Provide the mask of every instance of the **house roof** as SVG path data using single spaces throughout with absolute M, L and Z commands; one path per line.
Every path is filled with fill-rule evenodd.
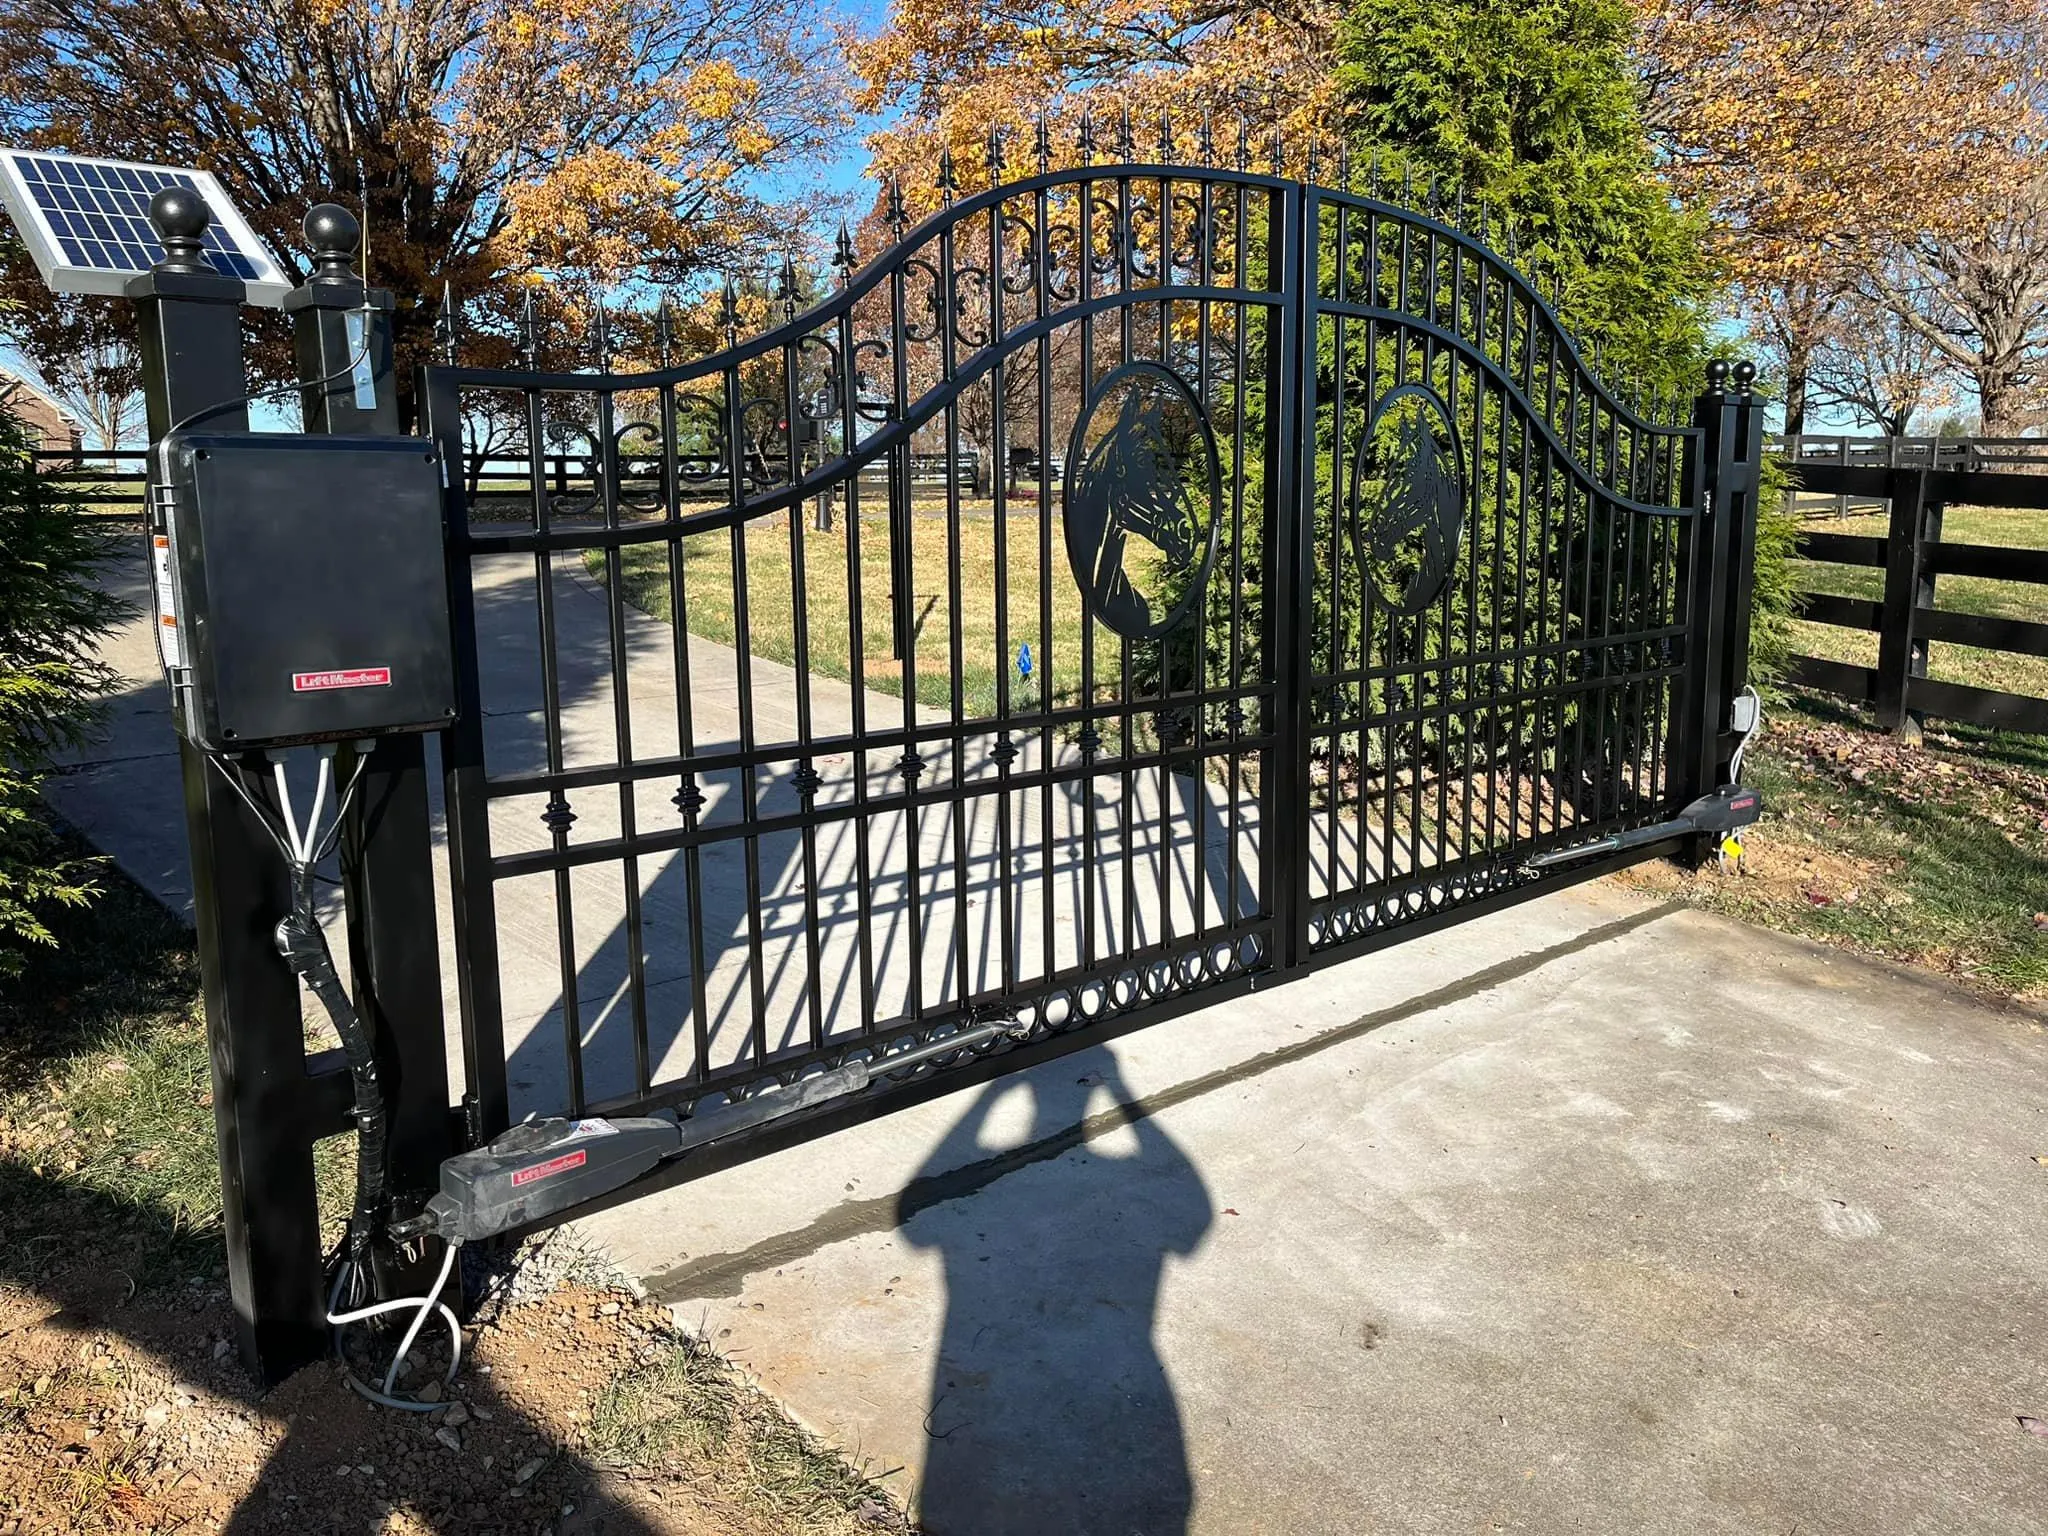
M 41 385 L 13 370 L 0 365 L 0 404 L 24 394 L 35 399 L 54 412 L 73 429 L 83 431 L 85 426 L 76 413 Z

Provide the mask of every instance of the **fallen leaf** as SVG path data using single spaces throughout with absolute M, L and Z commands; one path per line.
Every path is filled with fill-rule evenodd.
M 2042 1438 L 2048 1438 L 2048 1422 L 2028 1415 L 2017 1415 L 2017 1421 L 2021 1427 L 2029 1433 Z
M 1230 1216 L 1236 1216 L 1239 1214 L 1234 1208 L 1225 1208 L 1221 1214 Z

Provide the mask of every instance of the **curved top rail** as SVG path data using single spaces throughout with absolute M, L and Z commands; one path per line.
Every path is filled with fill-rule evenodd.
M 1246 170 L 1134 165 L 1076 167 L 1041 174 L 985 190 L 934 211 L 859 269 L 836 294 L 753 338 L 735 343 L 695 362 L 631 373 L 580 370 L 562 373 L 431 365 L 439 375 L 455 383 L 504 384 L 516 381 L 537 389 L 621 391 L 687 384 L 719 374 L 792 345 L 844 316 L 902 267 L 908 258 L 954 227 L 1010 199 L 1066 185 L 1080 186 L 1141 176 L 1245 186 L 1285 193 L 1299 184 Z
M 1598 403 L 1636 431 L 1677 435 L 1698 432 L 1691 424 L 1661 423 L 1641 415 L 1610 390 L 1554 308 L 1527 275 L 1503 253 L 1463 229 L 1407 207 L 1347 191 L 1306 184 L 1304 189 L 1314 198 L 1384 217 L 1389 215 L 1438 238 L 1448 240 L 1498 269 L 1506 280 L 1545 318 L 1573 367 L 1591 385 Z
M 1507 256 L 1468 231 L 1403 205 L 1340 189 L 1238 169 L 1151 162 L 1118 162 L 1048 171 L 989 188 L 934 210 L 852 275 L 836 293 L 751 339 L 737 341 L 693 362 L 628 373 L 593 370 L 550 372 L 430 364 L 436 373 L 456 384 L 518 385 L 545 390 L 614 392 L 684 385 L 715 377 L 799 342 L 848 315 L 918 252 L 951 230 L 1011 199 L 1059 189 L 1138 180 L 1159 180 L 1235 186 L 1340 205 L 1401 222 L 1458 247 L 1493 267 L 1546 323 L 1570 365 L 1590 386 L 1596 404 L 1636 431 L 1680 436 L 1698 430 L 1688 425 L 1657 422 L 1640 414 L 1609 389 L 1554 309 L 1530 278 Z M 1260 292 L 1229 284 L 1235 292 Z

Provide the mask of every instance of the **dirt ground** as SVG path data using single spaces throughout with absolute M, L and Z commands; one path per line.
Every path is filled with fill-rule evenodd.
M 471 1331 L 471 1353 L 443 1411 L 414 1415 L 378 1409 L 355 1397 L 331 1362 L 308 1368 L 268 1395 L 256 1393 L 231 1353 L 228 1299 L 219 1282 L 193 1281 L 172 1292 L 140 1298 L 104 1254 L 31 1287 L 0 1288 L 0 1531 L 12 1536 L 55 1532 L 520 1533 L 524 1536 L 740 1536 L 906 1530 L 900 1513 L 881 1497 L 859 1498 L 851 1475 L 841 1472 L 693 1340 L 676 1332 L 666 1309 L 636 1301 L 627 1291 L 572 1281 L 503 1308 Z

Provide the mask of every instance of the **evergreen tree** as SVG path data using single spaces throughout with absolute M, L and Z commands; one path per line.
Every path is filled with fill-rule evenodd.
M 1410 173 L 1419 185 L 1435 174 L 1486 206 L 1490 243 L 1505 244 L 1504 223 L 1513 227 L 1520 266 L 1562 279 L 1561 315 L 1581 341 L 1600 345 L 1608 383 L 1687 395 L 1699 388 L 1707 349 L 1707 312 L 1717 290 L 1703 218 L 1678 207 L 1658 174 L 1641 116 L 1641 87 L 1632 62 L 1633 12 L 1625 0 L 1349 0 L 1340 33 L 1338 81 L 1355 158 L 1379 155 L 1386 177 Z
M 88 739 L 97 721 L 97 703 L 118 681 L 113 671 L 90 655 L 91 638 L 126 613 L 126 606 L 95 586 L 94 575 L 109 551 L 101 535 L 82 520 L 81 508 L 40 481 L 31 454 L 31 439 L 18 421 L 0 409 L 0 980 L 21 972 L 24 945 L 55 942 L 43 916 L 55 905 L 81 905 L 95 894 L 93 860 L 68 858 L 52 836 L 42 812 L 37 785 L 54 752 Z

